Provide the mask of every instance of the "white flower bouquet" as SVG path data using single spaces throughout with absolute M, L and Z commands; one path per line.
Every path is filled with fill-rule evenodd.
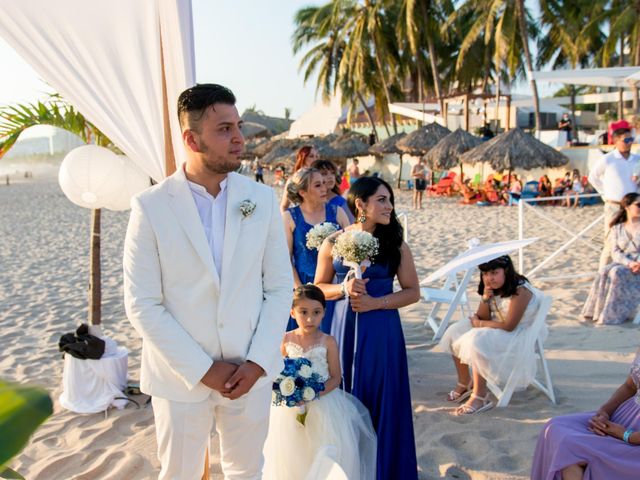
M 356 278 L 362 278 L 363 267 L 365 268 L 371 265 L 371 259 L 377 255 L 380 241 L 371 234 L 365 231 L 348 230 L 342 234 L 337 238 L 332 250 L 332 258 L 341 260 L 343 264 L 352 268 L 355 274 Z
M 336 225 L 330 222 L 324 222 L 314 226 L 306 235 L 306 247 L 311 250 L 315 249 L 319 250 L 322 244 L 326 238 L 338 231 Z

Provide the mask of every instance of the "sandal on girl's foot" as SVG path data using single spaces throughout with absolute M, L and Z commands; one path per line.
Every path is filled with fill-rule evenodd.
M 489 410 L 494 407 L 494 403 L 489 400 L 489 393 L 484 397 L 480 397 L 472 393 L 468 402 L 456 408 L 453 414 L 457 416 L 478 414 Z M 478 408 L 473 406 L 473 400 L 479 400 L 483 403 Z
M 457 387 L 461 387 L 465 389 L 461 392 L 454 390 L 449 392 L 446 399 L 448 402 L 459 403 L 466 399 L 471 395 L 472 391 L 472 382 L 466 385 L 461 383 L 457 383 Z

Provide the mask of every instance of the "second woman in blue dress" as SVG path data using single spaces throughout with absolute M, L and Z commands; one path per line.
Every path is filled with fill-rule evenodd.
M 350 223 L 343 209 L 327 203 L 327 188 L 321 173 L 317 169 L 304 168 L 292 175 L 287 184 L 287 195 L 290 202 L 297 205 L 286 210 L 283 215 L 284 225 L 292 263 L 294 279 L 294 287 L 314 282 L 318 253 L 317 249 L 309 249 L 306 245 L 306 234 L 316 225 L 326 222 L 334 223 L 337 228 L 346 228 Z M 321 326 L 321 330 L 329 334 L 331 317 L 333 313 L 332 304 L 327 307 L 325 320 Z M 287 331 L 297 328 L 295 321 L 290 319 Z

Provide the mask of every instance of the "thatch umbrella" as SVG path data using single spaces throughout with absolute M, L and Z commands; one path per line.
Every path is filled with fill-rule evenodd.
M 401 132 L 375 144 L 369 148 L 369 152 L 377 156 L 382 156 L 386 154 L 399 154 L 399 170 L 397 182 L 397 187 L 400 188 L 401 179 L 403 164 L 403 156 L 404 152 L 398 148 L 397 143 L 406 136 L 406 132 Z
M 443 138 L 451 132 L 448 128 L 442 126 L 434 122 L 408 134 L 397 142 L 397 147 L 404 153 L 417 156 L 422 155 L 432 148 Z
M 431 149 L 423 156 L 430 168 L 433 169 L 447 170 L 460 164 L 460 172 L 462 178 L 463 170 L 462 163 L 460 160 L 460 156 L 467 151 L 472 149 L 483 143 L 480 138 L 472 135 L 466 131 L 459 128 L 442 139 Z
M 269 129 L 264 125 L 258 123 L 250 122 L 244 122 L 242 125 L 242 132 L 245 139 L 249 139 L 259 137 L 271 137 L 272 135 Z
M 568 157 L 523 131 L 519 127 L 501 134 L 471 150 L 461 155 L 460 160 L 466 163 L 488 162 L 494 170 L 501 172 L 505 170 L 509 170 L 509 179 L 512 170 L 518 168 L 529 170 L 535 168 L 551 168 L 566 165 L 569 161 Z
M 330 150 L 323 154 L 324 157 L 335 159 L 343 159 L 366 155 L 369 153 L 369 149 L 368 138 L 364 135 L 352 132 L 349 132 L 342 135 L 329 144 Z
M 264 164 L 269 164 L 282 162 L 287 164 L 291 164 L 295 161 L 296 151 L 298 151 L 287 146 L 277 146 L 268 152 L 261 160 Z

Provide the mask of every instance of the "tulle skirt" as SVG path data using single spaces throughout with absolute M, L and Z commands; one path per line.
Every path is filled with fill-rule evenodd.
M 343 391 L 337 389 L 306 405 L 307 413 L 304 426 L 295 418 L 301 411 L 297 408 L 271 406 L 269 430 L 264 449 L 265 464 L 263 474 L 264 480 L 303 480 L 307 478 L 317 478 L 318 472 L 311 471 L 321 464 L 316 457 L 330 452 L 350 480 L 368 480 L 375 479 L 376 465 L 376 437 L 368 411 L 358 399 Z

